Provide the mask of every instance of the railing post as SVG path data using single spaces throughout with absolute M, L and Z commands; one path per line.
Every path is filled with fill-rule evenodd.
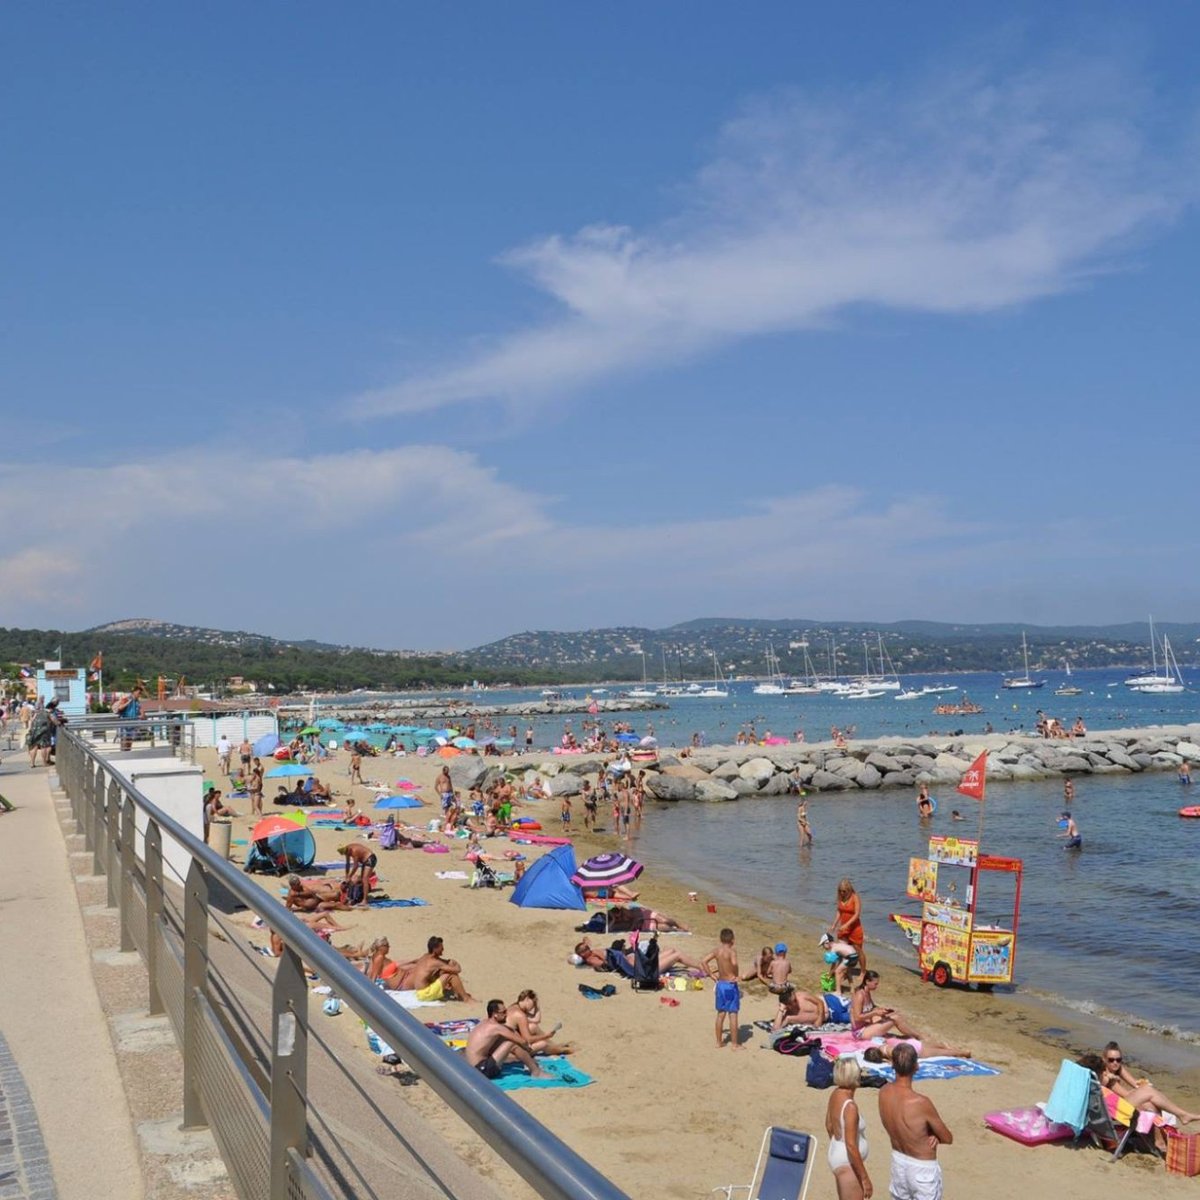
M 115 778 L 110 780 L 106 793 L 106 804 L 105 813 L 107 828 L 107 849 L 105 869 L 107 878 L 107 903 L 110 908 L 118 907 L 120 884 L 120 864 L 119 855 L 120 833 L 120 789 Z
M 200 1014 L 196 999 L 197 993 L 206 994 L 208 954 L 207 948 L 208 928 L 208 879 L 197 859 L 192 859 L 186 880 L 184 906 L 184 944 L 183 1051 L 184 1103 L 183 1128 L 201 1128 L 207 1125 L 200 1098 Z
M 92 831 L 93 874 L 100 875 L 107 869 L 106 825 L 104 807 L 104 784 L 102 768 L 98 764 L 94 764 L 94 769 L 88 770 L 92 781 L 91 794 L 91 812 L 90 819 Z
M 159 967 L 164 899 L 163 894 L 163 860 L 161 831 L 156 821 L 148 819 L 144 837 L 144 864 L 147 919 L 146 940 L 146 957 L 149 980 L 148 1007 L 150 1015 L 161 1014 L 165 1009 L 159 989 Z
M 121 806 L 119 903 L 120 911 L 120 951 L 133 951 L 136 947 L 131 926 L 133 881 L 135 866 L 135 811 L 132 798 L 126 793 Z
M 89 764 L 85 763 L 80 775 L 80 829 L 84 836 L 85 851 L 94 851 L 94 835 L 92 825 L 92 806 L 91 801 L 94 784 L 94 775 Z
M 308 1154 L 307 1101 L 307 987 L 301 958 L 286 945 L 275 976 L 272 995 L 273 1017 L 270 1112 L 271 1116 L 270 1155 L 270 1200 L 288 1200 L 288 1154 L 293 1148 L 302 1158 Z

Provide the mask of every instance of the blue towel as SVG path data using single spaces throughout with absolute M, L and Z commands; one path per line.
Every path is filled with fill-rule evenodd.
M 1088 1099 L 1094 1076 L 1091 1071 L 1069 1060 L 1063 1059 L 1059 1073 L 1044 1111 L 1047 1120 L 1071 1126 L 1078 1134 L 1087 1124 Z
M 1000 1074 L 999 1070 L 978 1061 L 947 1056 L 920 1058 L 914 1079 L 921 1080 L 937 1079 L 942 1080 L 970 1076 L 994 1076 Z M 869 1064 L 867 1068 L 873 1073 L 887 1078 L 891 1082 L 895 1081 L 894 1069 L 886 1065 Z
M 504 1063 L 500 1076 L 492 1081 L 502 1089 L 508 1091 L 526 1088 L 543 1088 L 584 1087 L 594 1082 L 593 1078 L 575 1067 L 564 1057 L 538 1059 L 539 1065 L 548 1073 L 546 1077 L 531 1077 L 521 1064 Z
M 369 907 L 374 908 L 401 908 L 423 906 L 427 906 L 428 902 L 420 898 L 415 897 L 404 899 L 370 900 Z

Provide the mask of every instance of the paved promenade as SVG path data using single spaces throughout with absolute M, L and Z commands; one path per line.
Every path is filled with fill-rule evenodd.
M 94 1200 L 99 1195 L 142 1200 L 144 1191 L 135 1138 L 110 1033 L 93 980 L 80 909 L 44 767 L 30 771 L 25 751 L 0 749 L 0 791 L 17 809 L 0 813 L 0 1041 L 0 1200 Z

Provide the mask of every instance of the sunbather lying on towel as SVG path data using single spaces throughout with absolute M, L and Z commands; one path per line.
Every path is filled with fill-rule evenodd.
M 286 907 L 291 911 L 312 913 L 334 911 L 353 911 L 353 906 L 345 903 L 339 898 L 340 892 L 335 888 L 332 896 L 325 890 L 319 891 L 306 887 L 300 876 L 293 875 L 289 877 L 289 890 L 285 900 Z
M 690 932 L 686 926 L 669 916 L 649 908 L 631 908 L 618 906 L 608 910 L 607 918 L 609 930 L 616 932 L 667 932 L 671 931 Z
M 607 965 L 606 952 L 592 947 L 586 936 L 575 947 L 571 961 L 576 965 L 584 965 L 597 969 L 605 969 Z M 704 970 L 699 960 L 692 958 L 673 948 L 659 948 L 659 972 L 665 972 L 678 965 L 693 970 Z M 635 964 L 635 954 L 631 951 L 627 951 L 624 956 L 632 968 Z

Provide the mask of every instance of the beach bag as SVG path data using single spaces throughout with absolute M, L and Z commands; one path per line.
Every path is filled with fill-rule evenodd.
M 816 1053 L 810 1053 L 806 1071 L 806 1085 L 811 1088 L 826 1089 L 833 1086 L 833 1065 L 821 1052 Z
M 659 946 L 655 936 L 645 946 L 637 945 L 634 956 L 632 988 L 638 991 L 656 991 L 661 989 L 659 961 Z
M 398 831 L 394 825 L 385 825 L 380 830 L 378 838 L 378 844 L 381 850 L 393 850 L 397 848 L 398 842 Z
M 799 1057 L 808 1056 L 821 1049 L 822 1044 L 821 1039 L 808 1037 L 803 1032 L 793 1029 L 785 1029 L 772 1036 L 771 1049 L 778 1053 L 788 1056 Z
M 1200 1133 L 1182 1133 L 1167 1127 L 1166 1170 L 1170 1173 L 1187 1176 L 1200 1175 Z
M 351 905 L 358 905 L 362 903 L 364 896 L 362 883 L 357 880 L 351 883 L 343 883 L 341 890 L 343 903 Z

